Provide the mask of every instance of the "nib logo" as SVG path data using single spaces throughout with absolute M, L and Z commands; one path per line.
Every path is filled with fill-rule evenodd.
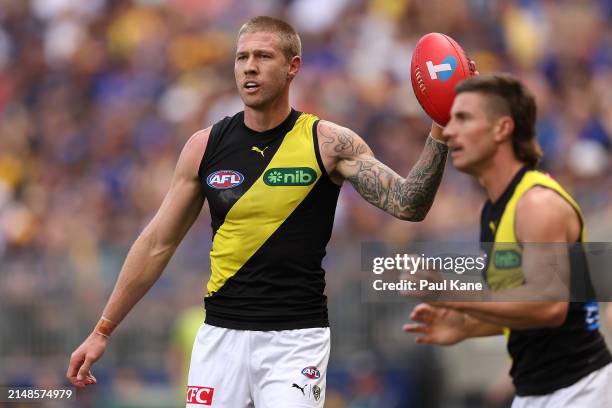
M 269 186 L 306 186 L 314 183 L 317 178 L 316 172 L 311 168 L 305 167 L 295 167 L 291 168 L 272 168 L 266 171 L 263 176 L 264 183 Z
M 269 173 L 266 178 L 267 184 L 272 185 L 272 184 L 276 184 L 282 182 L 283 178 L 283 176 L 281 172 L 275 170 Z
M 211 406 L 214 392 L 214 388 L 209 387 L 189 386 L 187 388 L 187 403 L 203 405 L 207 406 Z

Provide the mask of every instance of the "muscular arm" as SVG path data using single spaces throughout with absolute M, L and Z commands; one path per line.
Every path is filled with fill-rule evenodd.
M 330 122 L 320 121 L 318 127 L 322 155 L 330 173 L 340 178 L 349 180 L 362 197 L 369 202 L 401 220 L 420 221 L 424 219 L 432 204 L 443 175 L 448 150 L 445 145 L 436 141 L 429 137 L 419 159 L 405 179 L 375 158 L 371 150 L 361 137 L 349 129 Z
M 569 256 L 565 245 L 525 245 L 523 253 L 523 272 L 525 279 L 525 284 L 517 288 L 492 292 L 491 297 L 492 302 L 446 302 L 441 305 L 461 311 L 488 322 L 515 329 L 550 327 L 557 327 L 564 322 L 567 314 L 568 302 L 559 299 L 569 299 Z M 520 243 L 564 243 L 576 241 L 580 233 L 580 222 L 576 213 L 569 203 L 552 190 L 536 187 L 525 194 L 518 204 L 516 212 L 516 234 Z M 541 303 L 527 300 L 542 299 Z M 509 299 L 516 300 L 508 303 Z
M 198 167 L 207 142 L 210 129 L 192 135 L 182 151 L 177 164 L 170 188 L 157 213 L 131 247 L 112 293 L 103 312 L 104 317 L 97 327 L 71 355 L 67 377 L 74 386 L 81 387 L 96 384 L 97 380 L 91 372 L 91 366 L 104 354 L 110 333 L 144 295 L 159 277 L 181 241 L 197 217 L 204 202 L 204 196 L 198 181 Z
M 198 168 L 208 137 L 209 129 L 195 134 L 188 140 L 179 158 L 170 188 L 157 213 L 133 244 L 127 256 L 113 291 L 103 312 L 103 316 L 118 324 L 158 279 L 185 235 L 199 214 L 204 202 L 204 195 L 198 180 Z

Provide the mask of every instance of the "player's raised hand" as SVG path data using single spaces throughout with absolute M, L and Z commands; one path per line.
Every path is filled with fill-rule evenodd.
M 83 388 L 88 385 L 96 384 L 97 382 L 91 371 L 92 365 L 102 356 L 106 349 L 109 339 L 97 333 L 93 333 L 72 353 L 66 376 L 73 385 L 79 388 Z
M 418 334 L 415 341 L 420 344 L 453 345 L 463 340 L 467 337 L 467 333 L 465 325 L 465 318 L 464 314 L 450 309 L 433 306 L 425 303 L 421 303 L 415 307 L 411 313 L 410 318 L 417 323 L 410 323 L 403 326 L 404 331 Z

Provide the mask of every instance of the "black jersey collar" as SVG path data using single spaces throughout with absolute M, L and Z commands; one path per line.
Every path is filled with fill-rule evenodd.
M 512 196 L 517 186 L 527 171 L 531 170 L 531 166 L 525 165 L 520 169 L 512 179 L 502 194 L 495 202 L 487 201 L 487 204 L 490 204 L 494 210 L 504 209 Z
M 494 202 L 487 200 L 482 210 L 481 219 L 481 242 L 494 242 L 494 233 L 490 228 L 490 222 L 493 222 L 497 226 L 507 205 L 514 193 L 517 186 L 527 171 L 532 170 L 532 166 L 525 165 L 518 171 L 499 198 Z
M 246 131 L 253 135 L 266 136 L 270 135 L 279 134 L 284 135 L 292 129 L 301 113 L 291 108 L 290 112 L 286 119 L 277 126 L 271 129 L 259 132 L 248 127 L 247 126 L 244 121 L 244 111 L 240 112 L 240 121 Z

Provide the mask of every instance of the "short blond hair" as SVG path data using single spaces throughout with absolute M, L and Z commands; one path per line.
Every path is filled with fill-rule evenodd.
M 276 34 L 280 39 L 283 52 L 289 62 L 294 56 L 301 56 L 301 40 L 296 30 L 289 24 L 282 20 L 267 16 L 258 16 L 250 19 L 241 27 L 238 34 L 238 38 L 242 35 L 248 33 L 266 32 Z

